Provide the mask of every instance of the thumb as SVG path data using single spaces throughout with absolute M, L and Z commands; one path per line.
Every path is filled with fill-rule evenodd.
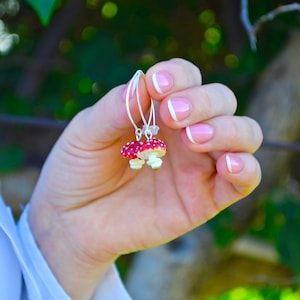
M 82 146 L 94 149 L 101 147 L 107 147 L 126 135 L 134 134 L 134 128 L 128 114 L 128 109 L 133 121 L 137 124 L 141 121 L 141 116 L 138 105 L 136 89 L 138 89 L 138 93 L 140 101 L 141 108 L 144 113 L 150 108 L 150 98 L 147 91 L 144 74 L 142 74 L 139 79 L 135 90 L 131 80 L 125 85 L 118 86 L 109 92 L 95 104 L 77 114 L 68 126 L 67 133 L 71 139 L 76 139 L 76 143 L 80 143 Z M 126 105 L 126 96 L 128 96 L 127 103 Z

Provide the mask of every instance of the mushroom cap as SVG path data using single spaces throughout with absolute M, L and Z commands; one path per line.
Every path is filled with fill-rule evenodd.
M 137 158 L 137 153 L 138 153 L 140 148 L 143 144 L 143 142 L 139 141 L 129 141 L 131 142 L 127 142 L 122 148 L 121 151 L 121 155 L 128 158 L 133 159 Z
M 151 139 L 147 139 L 139 149 L 137 156 L 142 159 L 148 159 L 150 155 L 157 157 L 161 157 L 165 155 L 167 150 L 167 146 L 166 145 L 162 140 L 155 138 L 149 138 Z

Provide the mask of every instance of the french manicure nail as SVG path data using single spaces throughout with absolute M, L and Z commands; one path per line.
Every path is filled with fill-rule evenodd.
M 161 72 L 153 73 L 152 78 L 153 85 L 158 94 L 162 94 L 169 91 L 172 88 L 173 84 L 173 79 L 171 75 L 167 72 L 163 71 L 159 71 Z
M 186 134 L 190 142 L 194 144 L 201 144 L 207 142 L 212 138 L 214 134 L 214 130 L 213 127 L 207 124 L 196 124 L 194 125 L 193 125 L 186 127 Z
M 171 116 L 174 121 L 181 121 L 188 117 L 190 115 L 192 108 L 191 104 L 190 103 L 187 99 L 183 98 L 171 98 L 173 99 L 169 99 L 167 103 L 169 112 Z
M 226 162 L 227 168 L 230 173 L 239 173 L 243 168 L 243 162 L 236 156 L 229 154 L 227 154 L 226 157 Z

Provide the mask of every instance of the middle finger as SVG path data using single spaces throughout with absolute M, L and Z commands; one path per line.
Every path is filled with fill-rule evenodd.
M 224 85 L 215 83 L 216 84 L 210 84 L 192 87 L 191 88 L 174 93 L 163 100 L 160 106 L 160 117 L 168 127 L 176 129 L 177 128 L 183 128 L 195 123 L 202 122 L 220 115 L 232 115 L 236 111 L 237 101 L 232 91 Z

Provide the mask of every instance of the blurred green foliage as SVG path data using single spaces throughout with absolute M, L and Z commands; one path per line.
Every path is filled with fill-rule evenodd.
M 261 231 L 265 236 L 274 241 L 277 249 L 281 257 L 282 262 L 290 267 L 290 268 L 295 274 L 300 275 L 300 255 L 298 255 L 300 247 L 299 231 L 300 217 L 300 202 L 298 198 L 291 194 L 277 189 L 270 194 L 269 205 L 271 213 L 270 214 L 268 209 L 265 218 L 270 219 L 264 225 Z
M 217 81 L 226 84 L 236 93 L 239 103 L 238 113 L 243 113 L 247 106 L 250 95 L 263 69 L 284 46 L 289 33 L 300 26 L 298 15 L 294 13 L 284 14 L 264 25 L 258 36 L 257 53 L 252 52 L 245 32 L 239 20 L 239 1 L 203 0 L 176 1 L 172 0 L 144 0 L 116 1 L 87 0 L 84 9 L 80 11 L 68 26 L 63 22 L 70 11 L 64 10 L 68 2 L 57 0 L 46 1 L 38 0 L 3 0 L 0 6 L 0 113 L 5 114 L 46 117 L 62 120 L 69 120 L 80 110 L 92 104 L 114 86 L 126 83 L 137 68 L 145 70 L 157 61 L 180 57 L 190 60 L 202 70 L 204 83 Z M 281 190 L 271 191 L 262 203 L 258 215 L 248 232 L 274 243 L 280 254 L 282 261 L 298 274 L 300 269 L 300 240 L 298 234 L 300 219 L 300 206 L 296 199 Z M 240 234 L 231 224 L 232 217 L 229 210 L 226 210 L 210 222 L 216 233 L 217 244 L 223 247 Z M 24 151 L 15 145 L 0 142 L 0 172 L 12 170 L 21 166 L 24 162 Z M 252 21 L 281 4 L 289 1 L 252 0 L 249 5 L 250 17 Z M 263 299 L 263 291 L 239 290 L 234 291 L 221 299 Z M 40 74 L 40 81 L 36 81 L 36 91 L 30 97 L 26 92 L 26 86 L 21 89 L 23 81 L 33 73 Z M 41 50 L 53 46 L 53 36 L 58 35 L 62 29 L 60 24 L 66 25 L 65 32 L 44 59 L 38 56 Z M 279 290 L 278 295 L 268 299 L 292 300 L 297 298 L 283 296 L 293 293 L 289 290 Z M 238 298 L 234 295 L 241 295 L 249 292 L 248 296 Z M 37 70 L 29 69 L 35 64 Z M 236 11 L 234 16 L 226 15 Z
M 231 210 L 230 209 L 226 209 L 221 212 L 214 218 L 209 221 L 208 220 L 208 225 L 212 228 L 215 234 L 215 242 L 218 247 L 224 248 L 227 246 L 239 236 L 240 232 L 234 226 L 232 222 L 233 218 L 233 214 Z
M 264 300 L 268 299 L 273 300 L 296 300 L 300 299 L 300 291 L 295 290 L 288 288 L 280 289 L 276 290 L 266 289 L 256 289 L 249 287 L 240 287 L 233 289 L 221 296 L 216 297 L 209 297 L 202 300 Z
M 300 203 L 299 198 L 292 194 L 287 192 L 284 188 L 277 187 L 267 193 L 266 197 L 261 202 L 257 213 L 250 227 L 248 227 L 246 233 L 244 230 L 241 232 L 240 228 L 235 228 L 232 222 L 233 217 L 231 209 L 226 209 L 207 223 L 211 226 L 216 234 L 215 237 L 216 244 L 220 247 L 225 247 L 228 245 L 242 233 L 255 237 L 257 237 L 272 244 L 277 250 L 280 256 L 281 262 L 289 267 L 293 271 L 296 276 L 300 275 L 300 255 L 298 255 L 300 247 L 299 229 L 300 219 Z
M 59 32 L 58 14 L 64 7 L 64 2 L 51 0 L 46 7 L 45 1 L 27 0 L 36 9 L 37 15 L 24 3 L 14 15 L 3 14 L 6 32 L 9 38 L 13 35 L 19 37 L 6 51 L 2 51 L 0 81 L 0 110 L 6 113 L 47 116 L 63 119 L 69 119 L 81 109 L 93 103 L 115 85 L 125 83 L 137 68 L 145 70 L 155 62 L 174 57 L 182 57 L 190 60 L 200 68 L 203 74 L 204 82 L 218 81 L 228 85 L 236 92 L 239 100 L 239 114 L 245 109 L 251 91 L 261 70 L 284 45 L 286 37 L 291 29 L 299 26 L 297 18 L 282 16 L 264 27 L 258 37 L 258 53 L 253 53 L 250 49 L 248 41 L 237 14 L 231 25 L 223 25 L 229 22 L 223 14 L 221 8 L 221 1 L 143 1 L 113 1 L 87 0 L 85 8 L 67 29 L 67 33 L 60 40 L 55 50 L 39 67 L 45 69 L 46 76 L 38 86 L 39 92 L 28 98 L 19 88 L 30 65 L 40 58 L 36 56 L 40 47 L 47 47 L 47 43 L 52 42 L 43 39 L 48 29 L 40 24 L 38 17 Z M 251 1 L 250 12 L 253 20 L 277 5 L 280 1 L 257 1 Z M 238 29 L 239 37 L 230 37 L 230 26 Z M 240 46 L 230 50 L 230 43 L 236 43 Z

